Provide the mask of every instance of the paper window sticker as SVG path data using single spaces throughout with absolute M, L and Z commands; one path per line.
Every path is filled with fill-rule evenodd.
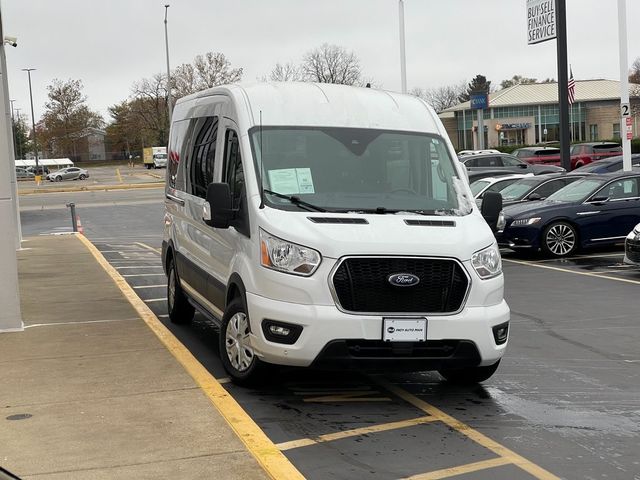
M 289 195 L 300 193 L 297 174 L 294 168 L 287 169 L 269 170 L 268 173 L 271 190 L 280 194 Z
M 298 188 L 299 193 L 304 194 L 311 194 L 315 193 L 311 170 L 310 168 L 297 168 L 296 171 L 297 176 Z

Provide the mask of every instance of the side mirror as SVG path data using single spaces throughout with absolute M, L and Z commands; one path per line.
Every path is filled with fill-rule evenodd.
M 540 194 L 536 193 L 532 193 L 526 198 L 530 201 L 533 201 L 542 200 L 542 198 Z
M 606 203 L 609 201 L 610 197 L 606 196 L 597 196 L 591 198 L 588 203 L 592 203 L 596 205 L 601 205 Z
M 225 183 L 213 183 L 208 186 L 205 205 L 203 209 L 203 219 L 207 225 L 216 228 L 220 228 L 224 229 L 229 228 L 231 222 L 235 216 L 235 212 L 232 208 L 232 200 L 229 185 Z
M 525 169 L 529 166 L 528 165 L 524 163 L 522 163 L 518 164 L 519 167 L 523 169 Z
M 497 224 L 499 215 L 502 210 L 502 195 L 497 192 L 485 192 L 482 201 L 481 213 L 491 228 L 494 233 L 497 229 Z

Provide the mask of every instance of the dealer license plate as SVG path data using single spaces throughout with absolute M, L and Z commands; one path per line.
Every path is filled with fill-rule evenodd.
M 383 341 L 396 342 L 417 342 L 426 340 L 427 326 L 427 320 L 424 318 L 404 318 L 400 319 L 394 318 L 383 318 L 383 330 L 382 335 Z

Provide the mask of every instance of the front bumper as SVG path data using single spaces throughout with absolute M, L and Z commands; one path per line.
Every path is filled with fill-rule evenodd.
M 247 293 L 247 303 L 251 325 L 251 341 L 256 354 L 267 363 L 295 366 L 325 365 L 328 361 L 337 359 L 344 364 L 357 364 L 360 368 L 372 363 L 375 368 L 404 368 L 415 370 L 430 370 L 439 368 L 483 365 L 492 365 L 502 357 L 508 341 L 498 346 L 494 339 L 492 327 L 509 321 L 510 313 L 509 308 L 504 300 L 495 305 L 484 307 L 465 307 L 459 314 L 444 316 L 427 316 L 427 347 L 434 347 L 429 352 L 414 350 L 402 349 L 400 344 L 396 344 L 397 350 L 388 354 L 389 349 L 373 352 L 377 346 L 389 347 L 385 344 L 380 345 L 382 338 L 382 316 L 348 314 L 339 311 L 335 305 L 308 305 L 285 302 Z M 261 326 L 264 319 L 303 326 L 302 334 L 292 346 L 268 341 L 264 336 Z M 350 340 L 353 347 L 359 340 L 364 347 L 374 347 L 371 355 L 354 355 L 347 347 Z
M 507 225 L 503 231 L 496 232 L 495 235 L 499 247 L 513 249 L 513 250 L 526 249 L 537 249 L 540 247 L 539 243 L 540 233 L 539 229 L 531 226 L 524 226 L 512 227 Z
M 632 265 L 640 265 L 640 235 L 630 234 L 627 238 L 625 242 L 625 252 L 624 263 Z

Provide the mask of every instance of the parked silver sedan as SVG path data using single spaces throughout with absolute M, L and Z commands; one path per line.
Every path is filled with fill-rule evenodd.
M 89 174 L 87 170 L 76 167 L 67 167 L 51 173 L 47 175 L 47 179 L 53 182 L 59 182 L 63 180 L 83 180 L 89 177 Z

